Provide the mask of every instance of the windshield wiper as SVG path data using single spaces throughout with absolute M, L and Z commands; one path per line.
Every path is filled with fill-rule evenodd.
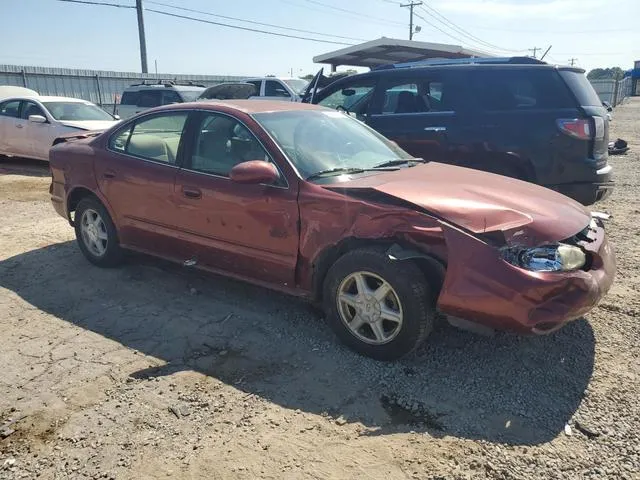
M 410 164 L 421 163 L 428 163 L 428 161 L 421 158 L 412 158 L 410 159 L 396 159 L 384 162 L 374 166 L 373 168 L 377 169 L 380 168 L 391 167 L 400 165 L 409 164 L 409 166 L 415 166 Z
M 351 167 L 339 167 L 320 171 L 314 173 L 307 177 L 306 180 L 311 180 L 319 178 L 326 176 L 330 176 L 344 174 L 353 174 L 362 173 L 368 170 L 366 169 Z

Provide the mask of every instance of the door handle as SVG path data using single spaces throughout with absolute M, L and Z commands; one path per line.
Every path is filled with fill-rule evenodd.
M 434 127 L 428 127 L 424 128 L 424 131 L 437 132 L 446 132 L 446 127 L 441 126 L 438 126 Z
M 201 198 L 202 194 L 202 193 L 199 189 L 192 187 L 183 187 L 182 190 L 183 195 L 188 198 L 197 199 Z
M 116 173 L 114 171 L 108 170 L 103 173 L 103 177 L 111 179 L 116 177 Z
M 22 129 L 23 127 L 23 125 L 22 124 L 18 124 L 17 123 L 16 128 L 18 128 Z

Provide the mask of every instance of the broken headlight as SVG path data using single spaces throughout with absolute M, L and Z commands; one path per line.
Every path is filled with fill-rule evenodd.
M 555 244 L 529 248 L 506 248 L 502 249 L 502 256 L 508 263 L 528 270 L 541 272 L 570 271 L 577 270 L 583 267 L 586 262 L 586 253 L 580 248 L 575 246 L 564 244 Z

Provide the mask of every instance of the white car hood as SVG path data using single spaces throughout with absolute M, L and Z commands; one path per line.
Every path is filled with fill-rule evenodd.
M 66 126 L 78 128 L 86 130 L 106 130 L 114 125 L 119 122 L 116 120 L 108 120 L 104 121 L 60 121 L 60 124 Z

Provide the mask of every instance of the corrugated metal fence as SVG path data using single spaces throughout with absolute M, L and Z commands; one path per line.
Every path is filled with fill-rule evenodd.
M 632 94 L 632 81 L 631 77 L 627 77 L 618 81 L 612 79 L 606 80 L 590 80 L 590 82 L 602 101 L 607 101 L 613 106 L 619 105 L 624 99 Z
M 181 83 L 192 82 L 209 86 L 224 82 L 237 81 L 248 77 L 236 76 L 212 75 L 156 74 L 145 74 L 139 73 L 55 68 L 28 66 L 0 65 L 0 85 L 23 86 L 34 90 L 43 95 L 54 95 L 81 98 L 102 106 L 106 109 L 110 109 L 116 101 L 117 96 L 121 95 L 126 87 L 143 81 L 152 82 L 159 79 L 176 81 Z

